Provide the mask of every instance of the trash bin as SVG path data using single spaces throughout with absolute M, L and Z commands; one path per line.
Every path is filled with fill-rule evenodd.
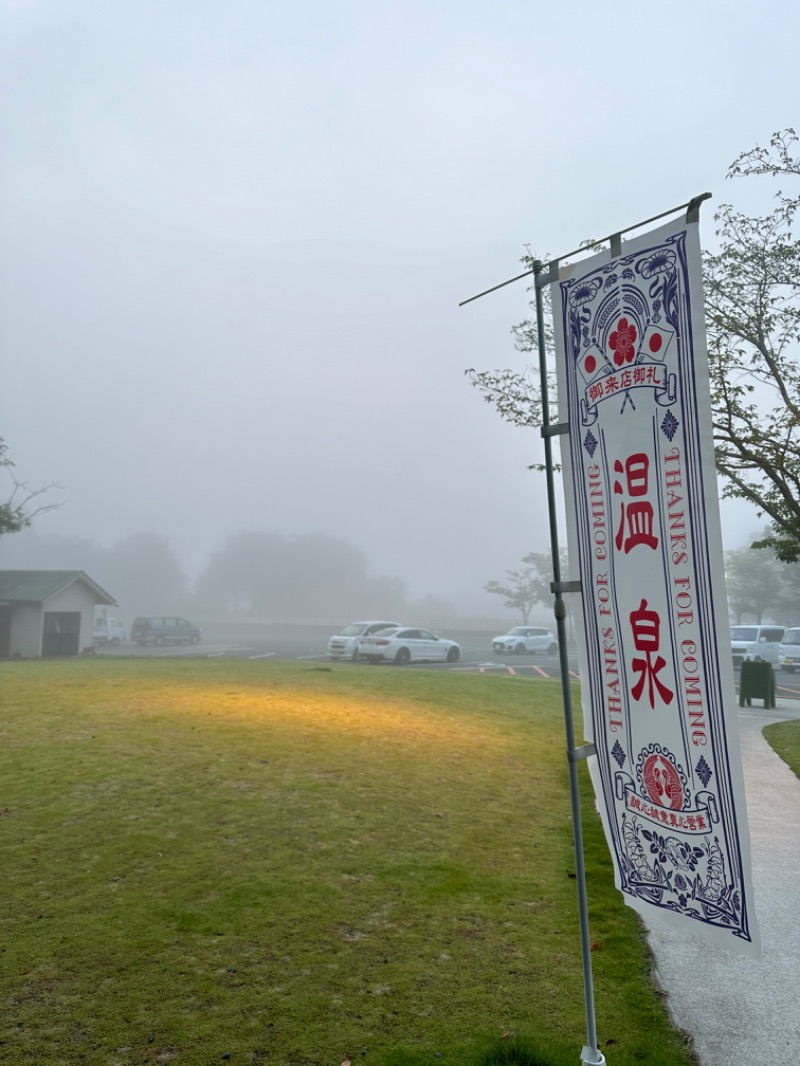
M 739 706 L 751 706 L 752 699 L 764 699 L 764 708 L 775 708 L 775 678 L 772 663 L 764 661 L 743 661 L 741 667 L 739 697 Z

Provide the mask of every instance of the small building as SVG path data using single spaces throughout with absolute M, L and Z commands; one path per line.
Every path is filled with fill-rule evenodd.
M 92 648 L 95 606 L 116 606 L 116 601 L 84 572 L 79 570 L 0 570 L 0 659 L 19 658 L 43 658 L 75 656 Z

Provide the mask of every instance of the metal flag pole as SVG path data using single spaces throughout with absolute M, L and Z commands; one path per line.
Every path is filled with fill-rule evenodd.
M 582 1048 L 581 1061 L 586 1066 L 605 1066 L 606 1060 L 597 1047 L 597 1043 L 588 913 L 578 772 L 578 761 L 595 751 L 594 745 L 588 744 L 576 750 L 566 635 L 566 607 L 562 593 L 580 591 L 580 582 L 562 582 L 555 498 L 554 470 L 552 456 L 552 436 L 562 432 L 562 426 L 551 426 L 549 413 L 542 283 L 543 264 L 538 260 L 534 262 L 536 322 L 541 388 L 542 427 L 541 432 L 544 442 L 550 537 L 553 573 L 554 611 L 557 629 L 571 801 L 576 876 L 578 892 L 581 949 L 582 954 L 587 1045 Z
M 688 221 L 697 221 L 700 205 L 712 195 L 704 193 L 683 204 L 553 259 L 546 264 L 536 259 L 527 271 L 460 302 L 459 306 L 463 306 L 516 281 L 534 274 L 537 343 L 539 359 L 542 419 L 541 433 L 544 443 L 553 578 L 554 610 L 558 640 L 571 801 L 583 971 L 587 1045 L 582 1048 L 581 1063 L 585 1066 L 605 1066 L 607 1060 L 597 1047 L 596 1024 L 590 942 L 578 771 L 578 762 L 596 753 L 595 745 L 589 742 L 576 749 L 567 646 L 565 593 L 581 593 L 581 581 L 562 581 L 556 507 L 552 438 L 568 432 L 567 424 L 550 424 L 543 301 L 542 290 L 545 285 L 557 281 L 560 262 L 582 252 L 594 251 L 608 242 L 612 257 L 621 255 L 623 235 L 686 208 Z
M 534 259 L 530 269 L 461 302 L 461 307 L 526 277 L 534 276 L 535 303 L 542 410 L 542 436 L 544 443 L 550 540 L 550 552 L 553 557 L 553 583 L 549 586 L 555 597 L 554 608 L 557 628 L 566 742 L 566 758 L 569 768 L 576 878 L 578 890 L 578 912 L 580 923 L 580 945 L 583 968 L 583 997 L 585 1001 L 588 1044 L 581 1050 L 580 1062 L 585 1066 L 606 1066 L 606 1058 L 597 1046 L 588 904 L 586 884 L 586 866 L 583 860 L 583 833 L 580 815 L 580 791 L 578 777 L 578 762 L 596 754 L 595 744 L 585 744 L 576 748 L 569 659 L 566 650 L 566 609 L 563 593 L 581 593 L 581 581 L 562 581 L 556 506 L 555 470 L 553 462 L 553 438 L 570 430 L 565 423 L 550 424 L 544 318 L 543 287 L 558 280 L 560 262 L 579 253 L 596 251 L 599 246 L 608 243 L 612 257 L 622 254 L 622 235 L 687 208 L 687 222 L 697 221 L 700 206 L 711 194 L 703 193 L 685 203 L 584 246 L 548 262 Z

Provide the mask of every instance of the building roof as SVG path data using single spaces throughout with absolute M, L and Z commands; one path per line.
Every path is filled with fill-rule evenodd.
M 99 605 L 116 605 L 116 601 L 82 570 L 0 570 L 0 603 L 41 603 L 76 582 L 83 582 L 94 595 Z

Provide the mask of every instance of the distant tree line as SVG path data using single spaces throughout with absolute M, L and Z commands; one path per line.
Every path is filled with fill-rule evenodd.
M 392 577 L 369 577 L 365 556 L 359 549 L 337 538 L 317 533 L 292 535 L 253 531 L 230 535 L 193 581 L 189 579 L 169 541 L 158 535 L 141 531 L 106 547 L 81 536 L 45 535 L 27 529 L 18 536 L 3 538 L 1 567 L 7 569 L 83 569 L 119 602 L 122 616 L 195 612 L 205 616 L 250 616 L 280 620 L 346 620 L 361 616 L 412 618 L 429 625 L 454 613 L 451 605 L 433 596 L 410 603 L 405 582 Z
M 773 546 L 766 546 L 758 550 L 748 548 L 726 551 L 725 556 L 725 566 L 731 621 L 735 623 L 773 621 L 790 625 L 800 625 L 800 564 L 782 562 Z M 760 538 L 766 540 L 766 533 Z

